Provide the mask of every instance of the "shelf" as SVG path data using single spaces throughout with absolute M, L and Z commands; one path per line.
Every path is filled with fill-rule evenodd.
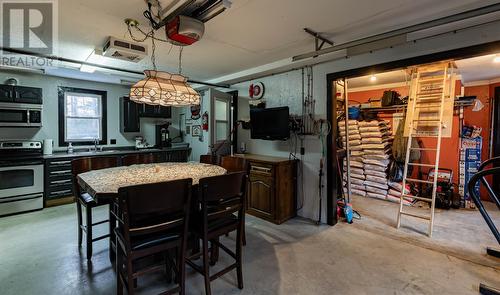
M 385 107 L 378 107 L 360 108 L 361 111 L 382 112 L 388 112 L 401 111 L 407 108 L 407 107 L 406 103 L 405 105 L 396 105 Z M 456 100 L 454 106 L 457 107 L 464 107 L 471 106 L 474 104 L 474 100 Z

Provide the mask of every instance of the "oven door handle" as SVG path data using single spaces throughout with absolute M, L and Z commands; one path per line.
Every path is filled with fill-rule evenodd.
M 15 202 L 28 200 L 40 198 L 44 197 L 42 195 L 38 195 L 36 196 L 35 196 L 24 198 L 12 200 L 1 201 L 1 198 L 0 200 L 0 204 L 3 204 Z

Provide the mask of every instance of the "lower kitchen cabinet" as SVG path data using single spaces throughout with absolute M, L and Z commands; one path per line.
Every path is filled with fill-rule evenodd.
M 80 157 L 84 157 L 89 155 L 80 155 L 76 154 L 70 157 L 66 155 L 62 157 L 53 156 L 45 160 L 45 164 L 44 173 L 45 177 L 44 184 L 44 206 L 47 207 L 70 203 L 74 202 L 73 185 L 72 168 L 71 164 L 72 160 Z M 187 162 L 190 153 L 190 149 L 175 149 L 177 150 L 157 151 L 143 151 L 146 153 L 150 152 L 159 154 L 159 162 Z M 114 155 L 106 154 L 92 156 L 115 156 L 120 158 L 128 154 L 123 152 Z
M 255 155 L 244 155 L 249 163 L 250 169 L 247 191 L 247 213 L 274 223 L 279 224 L 291 218 L 296 216 L 296 185 L 297 181 L 296 170 L 296 161 L 284 158 L 270 157 Z

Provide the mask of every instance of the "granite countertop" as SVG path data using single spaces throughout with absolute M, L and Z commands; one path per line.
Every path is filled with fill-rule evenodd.
M 201 178 L 226 174 L 226 169 L 214 165 L 189 162 L 191 163 L 169 163 L 143 164 L 127 166 L 123 166 L 86 172 L 78 175 L 78 182 L 83 189 L 93 196 L 112 195 L 117 193 L 119 188 L 127 186 L 189 178 L 193 178 L 193 184 L 196 185 Z
M 136 149 L 133 147 L 118 147 L 115 149 L 105 149 L 102 151 L 90 151 L 85 150 L 81 151 L 76 151 L 70 155 L 65 151 L 56 151 L 50 155 L 43 155 L 43 159 L 62 158 L 67 158 L 89 156 L 98 156 L 115 155 L 119 155 L 139 153 L 164 152 L 184 150 L 189 150 L 191 147 L 181 147 L 161 148 L 163 149 L 156 148 Z

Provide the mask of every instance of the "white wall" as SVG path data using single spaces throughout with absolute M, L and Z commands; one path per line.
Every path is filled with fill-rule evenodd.
M 38 87 L 43 89 L 43 111 L 42 115 L 43 127 L 39 128 L 0 128 L 0 140 L 15 139 L 31 139 L 35 140 L 54 139 L 55 150 L 65 150 L 65 147 L 58 147 L 58 95 L 57 91 L 59 86 L 80 88 L 96 90 L 107 91 L 107 132 L 108 142 L 112 139 L 117 139 L 117 144 L 112 146 L 131 146 L 135 145 L 134 137 L 139 134 L 133 133 L 128 133 L 124 134 L 120 132 L 120 115 L 119 98 L 128 94 L 129 87 L 127 86 L 61 78 L 33 73 L 16 73 L 4 71 L 0 71 L 0 83 L 11 77 L 17 78 L 20 86 L 25 86 Z M 150 143 L 155 144 L 155 129 L 154 125 L 158 120 L 146 118 L 141 118 L 141 133 Z
M 184 141 L 189 144 L 192 149 L 190 157 L 190 161 L 199 161 L 200 155 L 209 153 L 209 146 L 210 142 L 209 131 L 202 131 L 202 137 L 194 137 L 190 134 L 184 136 Z M 182 122 L 181 126 L 185 129 L 186 123 L 186 119 L 191 119 L 191 114 L 190 107 L 185 107 L 176 109 L 176 114 L 173 114 L 173 118 L 181 118 Z M 201 111 L 200 116 L 206 111 L 210 111 L 210 99 L 208 91 L 204 91 L 200 93 L 202 96 Z M 197 125 L 201 125 L 201 117 L 197 120 L 191 120 L 190 126 Z M 177 121 L 173 121 L 176 129 L 178 125 Z M 180 114 L 184 114 L 183 116 Z

